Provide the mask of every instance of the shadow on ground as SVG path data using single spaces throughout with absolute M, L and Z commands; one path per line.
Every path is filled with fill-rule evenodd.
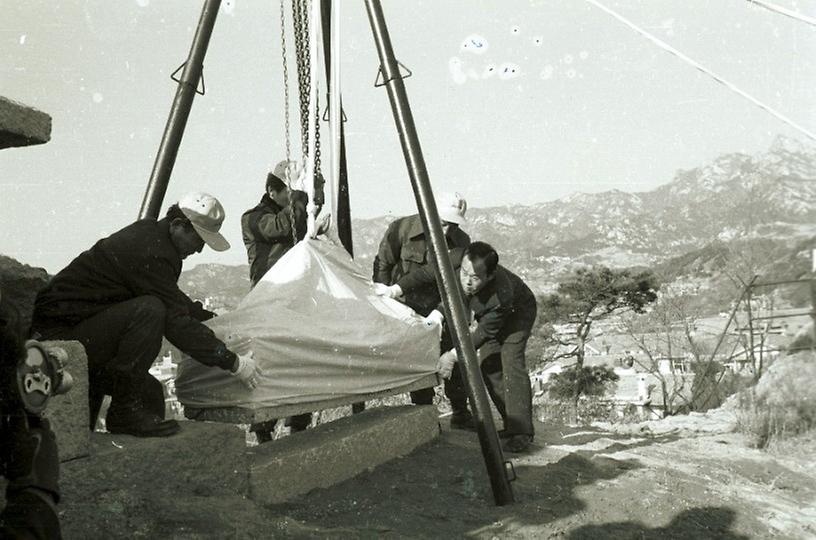
M 568 537 L 571 540 L 584 540 L 610 538 L 622 540 L 644 540 L 691 539 L 748 540 L 749 537 L 730 531 L 736 516 L 735 512 L 729 508 L 715 507 L 695 508 L 686 510 L 677 515 L 667 526 L 652 528 L 640 523 L 630 521 L 581 526 L 570 533 Z
M 539 447 L 534 460 L 524 458 L 517 460 L 515 468 L 518 479 L 513 485 L 517 503 L 503 507 L 495 507 L 477 442 L 473 433 L 445 433 L 444 439 L 425 447 L 404 458 L 392 461 L 356 478 L 324 490 L 317 490 L 291 502 L 269 508 L 276 514 L 291 517 L 309 527 L 321 528 L 325 534 L 354 531 L 359 535 L 429 537 L 474 535 L 483 536 L 515 534 L 528 529 L 532 538 L 550 523 L 586 511 L 586 502 L 575 493 L 578 489 L 613 480 L 624 474 L 641 468 L 636 460 L 622 460 L 602 455 L 607 450 L 566 453 Z M 609 435 L 602 433 L 586 434 L 586 441 Z M 639 441 L 638 445 L 655 444 L 667 438 Z

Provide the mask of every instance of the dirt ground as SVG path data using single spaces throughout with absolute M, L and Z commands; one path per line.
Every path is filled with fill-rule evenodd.
M 273 510 L 335 536 L 382 537 L 569 538 L 813 538 L 816 534 L 816 471 L 799 462 L 786 463 L 745 446 L 741 436 L 732 434 L 685 437 L 669 434 L 652 437 L 621 436 L 596 430 L 547 430 L 541 425 L 534 452 L 513 460 L 518 478 L 513 485 L 517 503 L 506 507 L 494 507 L 475 438 L 460 432 L 446 432 L 441 440 L 401 460 L 394 461 L 346 483 L 311 494 Z
M 424 538 L 700 538 L 816 538 L 816 468 L 811 462 L 816 443 L 809 438 L 810 450 L 774 455 L 745 447 L 745 440 L 737 434 L 696 434 L 679 431 L 616 434 L 599 428 L 554 429 L 539 424 L 534 450 L 512 460 L 518 477 L 513 486 L 517 503 L 503 507 L 495 507 L 475 434 L 445 429 L 439 439 L 405 457 L 393 461 L 331 488 L 314 491 L 288 503 L 264 508 L 237 494 L 228 480 L 223 485 L 202 483 L 195 476 L 171 481 L 139 475 L 136 456 L 122 466 L 132 470 L 96 470 L 91 476 L 66 467 L 61 517 L 66 538 L 396 538 L 401 537 Z M 228 452 L 217 452 L 224 444 L 216 439 L 200 443 L 212 470 L 229 470 Z

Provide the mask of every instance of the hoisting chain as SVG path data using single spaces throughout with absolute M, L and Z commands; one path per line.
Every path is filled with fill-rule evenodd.
M 294 30 L 296 50 L 296 61 L 298 77 L 298 81 L 301 129 L 301 148 L 304 161 L 308 153 L 308 101 L 310 82 L 309 59 L 310 61 L 308 18 L 308 0 L 292 0 Z
M 287 162 L 291 160 L 290 128 L 289 93 L 288 66 L 287 57 L 285 21 L 285 0 L 280 0 L 280 16 L 281 38 L 281 43 L 283 70 L 284 96 L 285 142 L 285 153 Z M 287 167 L 287 184 L 292 180 L 289 177 L 289 172 Z
M 304 160 L 304 169 L 307 169 L 305 161 L 309 153 L 308 143 L 309 121 L 309 100 L 311 80 L 310 35 L 309 22 L 310 0 L 292 0 L 298 74 L 301 129 L 301 139 L 302 153 Z M 315 131 L 314 170 L 312 181 L 316 191 L 319 185 L 318 180 L 320 173 L 321 160 L 319 119 L 319 100 L 316 94 L 314 107 Z M 314 202 L 322 204 L 322 200 Z

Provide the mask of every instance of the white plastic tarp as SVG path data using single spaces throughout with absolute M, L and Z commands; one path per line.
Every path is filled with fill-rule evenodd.
M 202 408 L 234 406 L 253 409 L 311 402 L 378 392 L 404 386 L 435 372 L 439 353 L 439 327 L 430 327 L 412 310 L 397 301 L 375 295 L 371 281 L 342 247 L 328 240 L 302 240 L 280 259 L 232 312 L 217 317 L 205 323 L 238 355 L 252 351 L 261 371 L 257 388 L 251 391 L 224 370 L 205 366 L 187 357 L 181 360 L 175 384 L 178 398 L 184 405 Z

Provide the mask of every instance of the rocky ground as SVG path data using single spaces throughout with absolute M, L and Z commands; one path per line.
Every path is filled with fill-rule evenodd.
M 476 436 L 472 433 L 445 430 L 438 440 L 405 457 L 393 461 L 329 489 L 317 490 L 280 506 L 262 507 L 238 494 L 236 480 L 228 477 L 234 449 L 196 426 L 184 429 L 191 441 L 167 442 L 167 475 L 146 474 L 138 440 L 114 440 L 98 434 L 95 444 L 107 447 L 90 474 L 76 461 L 64 465 L 61 517 L 66 538 L 278 538 L 468 537 L 472 538 L 812 538 L 816 536 L 816 466 L 811 462 L 816 440 L 805 438 L 793 445 L 800 451 L 780 455 L 748 448 L 743 436 L 718 429 L 672 428 L 656 431 L 645 425 L 620 434 L 600 427 L 567 429 L 541 425 L 532 452 L 512 459 L 518 478 L 513 484 L 517 503 L 503 507 L 494 507 Z M 179 450 L 195 441 L 196 457 Z M 696 418 L 698 426 L 709 425 L 709 414 Z M 222 480 L 209 482 L 213 474 Z

